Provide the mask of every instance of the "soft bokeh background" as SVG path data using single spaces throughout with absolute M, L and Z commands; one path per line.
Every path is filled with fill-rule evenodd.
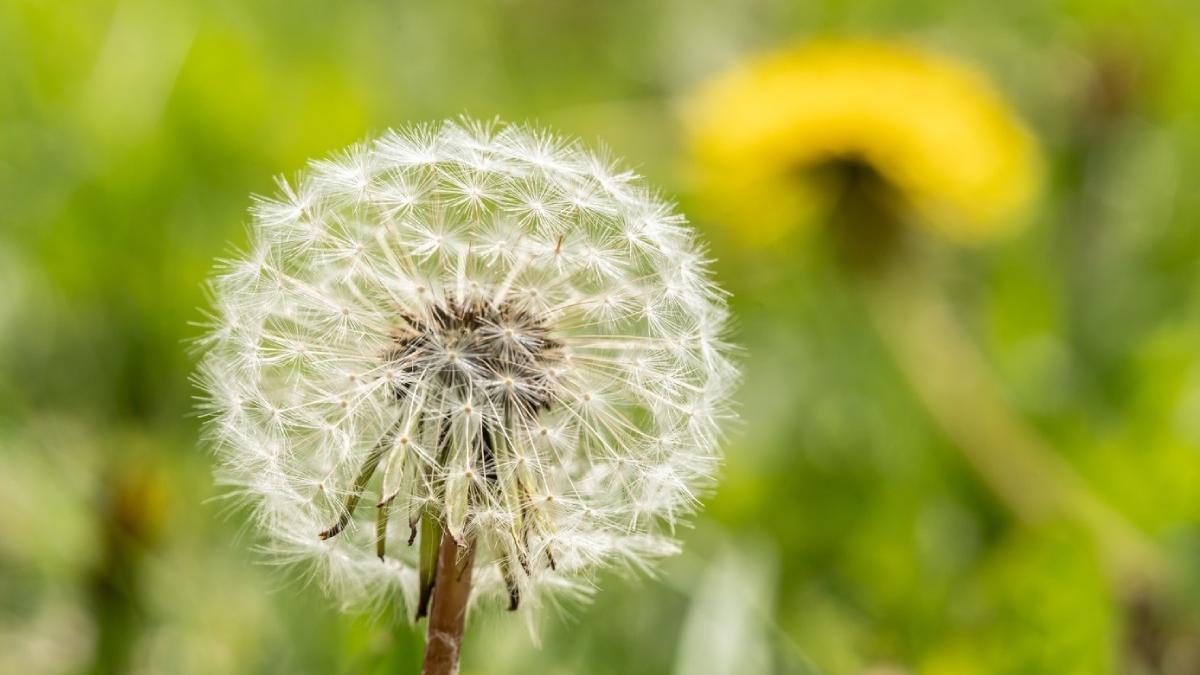
M 340 615 L 317 590 L 262 562 L 239 514 L 219 498 L 191 408 L 189 338 L 195 336 L 210 262 L 242 240 L 250 193 L 272 191 L 272 177 L 389 126 L 464 114 L 539 121 L 587 139 L 601 138 L 679 200 L 712 244 L 722 282 L 731 290 L 747 374 L 721 488 L 657 579 L 603 579 L 597 600 L 549 620 L 537 648 L 517 621 L 485 616 L 471 626 L 464 673 L 1196 673 L 1200 665 L 1200 189 L 1200 3 L 1166 0 L 663 1 L 449 3 L 437 0 L 313 1 L 0 0 L 0 673 L 384 673 L 416 669 L 422 644 L 418 631 L 382 618 Z M 826 35 L 893 37 L 951 54 L 987 72 L 1037 136 L 1046 156 L 1046 185 L 1028 228 L 1016 237 L 969 251 L 946 246 L 946 290 L 1016 414 L 1040 431 L 1102 497 L 1157 545 L 1177 570 L 1145 608 L 1116 591 L 1088 534 L 1066 520 L 1019 521 L 984 485 L 927 414 L 818 244 L 798 236 L 768 250 L 747 248 L 700 206 L 680 139 L 681 96 L 716 71 L 760 50 Z

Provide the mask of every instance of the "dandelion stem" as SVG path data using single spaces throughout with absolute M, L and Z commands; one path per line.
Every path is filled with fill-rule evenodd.
M 153 497 L 155 476 L 124 465 L 113 466 L 106 481 L 102 508 L 98 514 L 101 547 L 98 563 L 90 575 L 90 597 L 92 614 L 97 630 L 91 673 L 95 675 L 114 675 L 127 672 L 133 668 L 135 649 L 146 628 L 144 619 L 146 598 L 141 593 L 145 553 L 155 544 L 158 534 L 155 521 L 162 514 L 155 512 Z
M 1015 413 L 991 375 L 983 357 L 957 319 L 952 306 L 901 218 L 895 192 L 870 168 L 851 162 L 835 166 L 841 189 L 834 211 L 836 247 L 846 272 L 858 288 L 875 328 L 932 419 L 996 496 L 1022 520 L 1031 522 L 1055 516 L 1068 518 L 1087 529 L 1096 540 L 1113 580 L 1126 594 L 1138 592 L 1148 580 L 1161 578 L 1165 564 L 1157 548 L 1118 512 L 1106 504 L 1042 436 Z
M 442 528 L 441 537 L 428 624 L 426 648 L 422 675 L 454 675 L 458 672 L 461 649 L 465 628 L 465 622 L 471 587 L 471 581 L 475 551 L 475 542 L 469 538 L 461 549 L 447 529 Z
M 1035 521 L 1050 516 L 1065 516 L 1084 526 L 1095 538 L 1116 582 L 1127 591 L 1161 574 L 1163 562 L 1155 546 L 1118 512 L 1094 494 L 1081 476 L 1049 446 L 1044 439 L 1013 412 L 989 374 L 986 364 L 955 317 L 949 302 L 920 262 L 902 258 L 889 260 L 870 274 L 857 274 L 872 321 L 929 414 L 991 490 L 1022 520 Z

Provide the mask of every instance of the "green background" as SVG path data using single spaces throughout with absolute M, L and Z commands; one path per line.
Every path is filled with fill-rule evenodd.
M 421 633 L 389 617 L 342 614 L 306 580 L 262 562 L 242 516 L 211 483 L 211 457 L 198 439 L 187 341 L 200 333 L 203 282 L 214 259 L 244 240 L 250 193 L 270 193 L 274 176 L 391 126 L 467 114 L 544 123 L 586 140 L 601 139 L 679 201 L 711 243 L 720 280 L 730 291 L 746 375 L 720 487 L 685 538 L 685 551 L 651 579 L 600 578 L 597 600 L 546 617 L 539 648 L 511 616 L 480 616 L 470 627 L 463 673 L 1200 673 L 1200 227 L 1200 3 L 1163 0 L 687 1 L 314 1 L 0 0 L 0 673 L 378 673 L 416 670 Z M 1065 520 L 1017 521 L 930 420 L 816 237 L 795 238 L 769 250 L 748 250 L 705 214 L 690 186 L 680 131 L 682 96 L 719 69 L 751 54 L 816 36 L 895 37 L 954 55 L 988 72 L 1037 136 L 1047 159 L 1046 183 L 1029 227 L 1016 237 L 968 252 L 944 246 L 943 285 L 1015 412 L 1042 433 L 1098 494 L 1154 542 L 1177 570 L 1142 608 L 1112 587 L 1090 534 Z

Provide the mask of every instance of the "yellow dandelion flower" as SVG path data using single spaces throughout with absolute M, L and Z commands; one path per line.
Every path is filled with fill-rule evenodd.
M 977 241 L 1011 227 L 1034 194 L 1038 175 L 1037 149 L 1031 136 L 984 77 L 963 65 L 911 47 L 870 41 L 820 41 L 759 58 L 720 76 L 703 88 L 688 107 L 687 128 L 699 172 L 701 191 L 719 216 L 748 242 L 767 243 L 819 216 L 833 197 L 822 185 L 819 168 L 842 160 L 864 163 L 900 196 L 920 222 L 938 234 L 963 242 Z

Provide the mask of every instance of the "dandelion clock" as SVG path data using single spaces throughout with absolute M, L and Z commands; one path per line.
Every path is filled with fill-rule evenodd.
M 542 130 L 465 121 L 397 130 L 312 165 L 293 181 L 280 181 L 278 195 L 257 199 L 245 252 L 221 262 L 211 283 L 212 307 L 199 376 L 210 435 L 220 458 L 220 477 L 247 499 L 273 559 L 301 564 L 345 607 L 360 607 L 394 599 L 411 619 L 428 619 L 425 673 L 455 673 L 468 608 L 491 605 L 531 615 L 557 594 L 584 595 L 594 572 L 610 566 L 640 569 L 677 550 L 672 527 L 697 507 L 697 493 L 712 479 L 730 390 L 737 376 L 723 339 L 727 311 L 696 236 L 671 206 L 615 162 Z

